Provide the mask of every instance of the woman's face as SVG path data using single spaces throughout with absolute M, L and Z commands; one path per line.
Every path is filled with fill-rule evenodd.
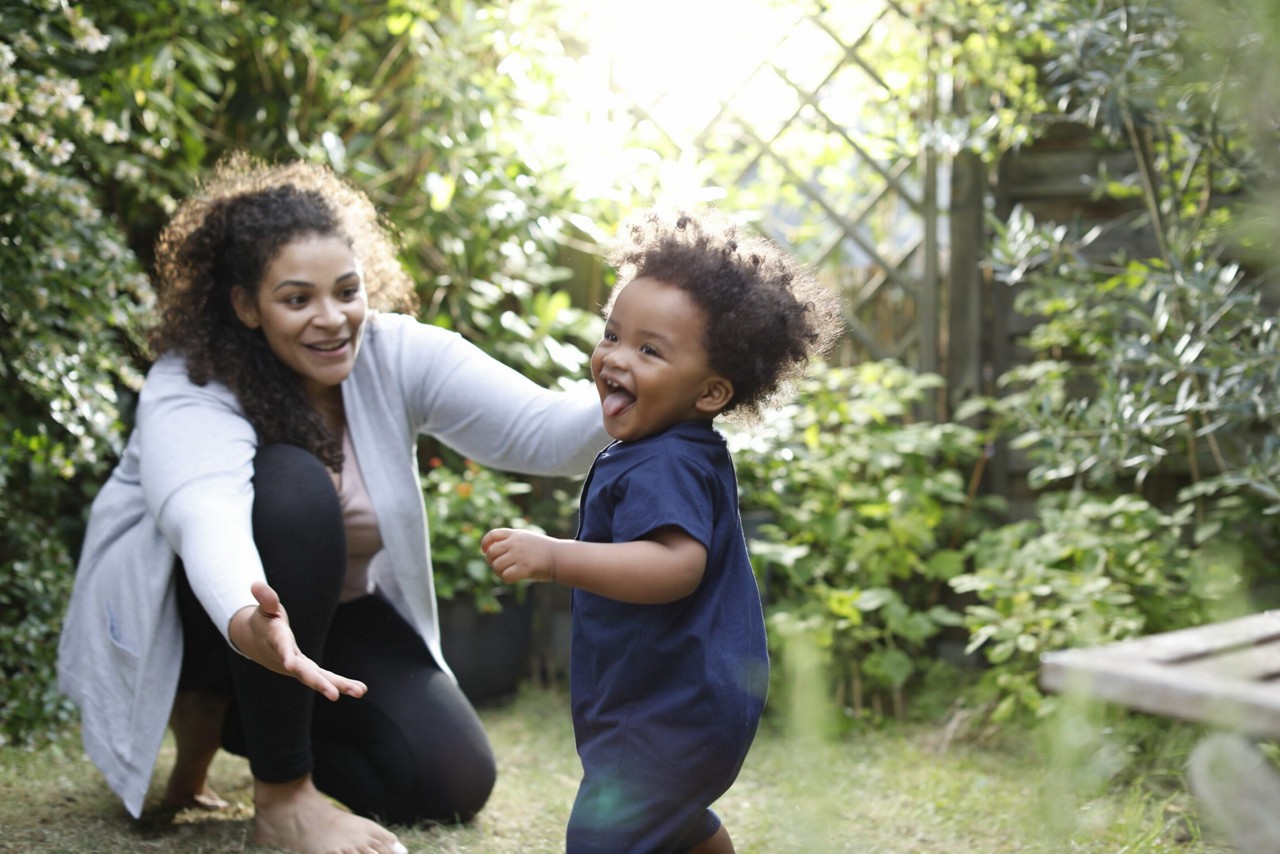
M 260 328 L 273 353 L 300 377 L 309 396 L 318 401 L 327 400 L 353 369 L 368 313 L 367 297 L 360 265 L 342 236 L 311 234 L 285 245 L 267 267 L 255 298 L 240 286 L 232 289 L 233 304 L 238 318 L 249 328 Z

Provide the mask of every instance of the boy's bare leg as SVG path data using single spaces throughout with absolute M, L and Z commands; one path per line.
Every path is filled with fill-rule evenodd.
M 208 787 L 207 779 L 208 769 L 221 743 L 221 730 L 229 702 L 227 695 L 204 691 L 179 691 L 175 697 L 169 723 L 175 737 L 176 757 L 162 800 L 167 807 L 176 808 L 194 807 L 211 810 L 225 808 L 228 804 Z
M 255 805 L 254 842 L 259 845 L 308 854 L 326 854 L 330 852 L 373 851 L 383 854 L 403 854 L 407 851 L 394 834 L 377 824 L 338 807 L 314 786 L 311 775 L 293 781 L 276 784 L 255 780 Z
M 691 849 L 690 854 L 734 854 L 734 846 L 723 822 L 713 835 Z

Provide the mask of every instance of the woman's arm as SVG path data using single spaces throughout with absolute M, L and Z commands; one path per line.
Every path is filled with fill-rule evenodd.
M 182 561 L 195 595 L 226 637 L 232 615 L 247 605 L 256 605 L 249 586 L 265 577 L 252 533 L 253 467 L 258 438 L 229 390 L 217 383 L 197 387 L 187 376 L 185 362 L 171 354 L 161 359 L 150 371 L 140 397 L 136 432 L 139 443 L 141 486 L 148 513 Z
M 489 531 L 482 540 L 481 547 L 489 564 L 506 584 L 521 580 L 552 581 L 631 604 L 659 604 L 674 601 L 692 593 L 701 581 L 705 569 L 706 548 L 680 528 L 669 526 L 657 530 L 647 539 L 618 543 L 598 543 L 554 538 L 524 530 L 501 528 Z
M 258 438 L 228 390 L 215 382 L 203 387 L 191 384 L 182 361 L 166 356 L 150 372 L 139 403 L 137 432 L 140 440 L 142 492 L 149 512 L 182 563 L 195 595 L 229 643 L 242 654 L 266 668 L 293 677 L 332 700 L 343 694 L 356 697 L 365 693 L 363 684 L 323 669 L 299 651 L 280 600 L 268 585 L 252 532 L 253 464 Z
M 599 398 L 593 385 L 583 382 L 564 392 L 547 389 L 500 362 L 454 332 L 414 322 L 410 326 L 387 330 L 400 336 L 396 344 L 406 402 L 417 430 L 434 436 L 463 455 L 487 467 L 529 474 L 552 475 L 579 475 L 585 473 L 598 451 L 611 440 L 604 430 Z M 379 318 L 380 322 L 405 323 L 399 318 Z

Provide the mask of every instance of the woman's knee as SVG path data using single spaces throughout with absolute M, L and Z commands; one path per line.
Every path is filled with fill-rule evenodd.
M 486 738 L 469 738 L 460 733 L 445 749 L 439 742 L 431 750 L 407 750 L 406 755 L 417 757 L 409 771 L 397 805 L 401 823 L 428 821 L 444 823 L 458 823 L 470 821 L 486 804 L 496 783 L 497 769 L 493 752 Z
M 308 531 L 313 530 L 318 517 L 324 521 L 341 520 L 341 506 L 329 471 L 319 459 L 302 448 L 285 444 L 273 444 L 260 447 L 254 460 L 254 517 L 278 525 L 294 525 Z
M 314 779 L 321 790 L 342 802 L 356 813 L 386 823 L 404 825 L 427 823 L 467 823 L 486 805 L 496 782 L 496 768 L 491 751 L 480 751 L 469 757 L 455 751 L 452 755 L 418 754 L 408 742 L 392 755 L 385 752 L 385 741 L 374 747 L 349 743 L 316 747 Z
M 486 805 L 496 783 L 497 769 L 491 750 L 479 753 L 463 768 L 455 770 L 439 795 L 438 803 L 443 805 L 443 821 L 468 822 Z
M 276 584 L 280 573 L 292 576 L 295 570 L 305 573 L 313 584 L 326 579 L 332 583 L 321 585 L 326 591 L 333 583 L 340 587 L 346 564 L 346 542 L 341 505 L 329 471 L 317 457 L 296 446 L 275 444 L 260 447 L 255 458 L 253 521 L 254 537 L 271 583 Z
M 480 757 L 463 767 L 455 767 L 449 773 L 434 775 L 429 784 L 416 786 L 404 792 L 398 809 L 399 815 L 390 817 L 394 823 L 408 824 L 430 822 L 450 824 L 469 822 L 481 811 L 488 801 L 496 782 L 496 766 L 490 757 Z

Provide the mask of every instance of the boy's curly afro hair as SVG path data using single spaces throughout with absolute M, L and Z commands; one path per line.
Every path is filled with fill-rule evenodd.
M 697 216 L 682 211 L 664 215 L 656 210 L 625 222 L 607 260 L 618 272 L 618 283 L 610 298 L 606 314 L 619 292 L 633 279 L 649 277 L 685 291 L 705 316 L 704 346 L 712 369 L 728 378 L 734 385 L 734 396 L 723 412 L 749 421 L 787 392 L 791 383 L 802 375 L 809 361 L 826 352 L 844 334 L 845 326 L 838 297 L 796 259 L 768 240 L 745 233 L 714 210 Z

